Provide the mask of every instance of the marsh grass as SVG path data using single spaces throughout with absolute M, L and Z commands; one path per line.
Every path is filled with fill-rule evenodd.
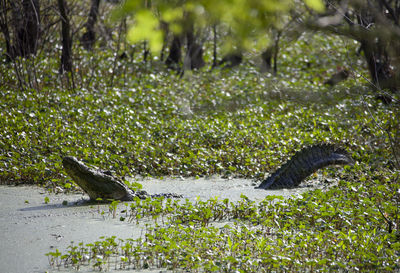
M 56 268 L 89 266 L 96 270 L 161 268 L 194 272 L 245 272 L 388 271 L 399 270 L 400 237 L 399 190 L 399 109 L 397 104 L 385 105 L 374 98 L 375 94 L 362 76 L 366 69 L 355 54 L 357 45 L 315 33 L 314 37 L 303 36 L 295 43 L 288 44 L 281 50 L 279 75 L 260 74 L 250 61 L 237 69 L 229 70 L 197 71 L 180 77 L 157 62 L 143 63 L 139 54 L 132 62 L 115 62 L 115 56 L 107 50 L 91 54 L 75 48 L 79 60 L 76 64 L 76 89 L 69 89 L 63 77 L 57 75 L 57 62 L 52 54 L 43 52 L 29 61 L 35 64 L 35 82 L 26 74 L 16 75 L 17 69 L 9 64 L 0 64 L 3 76 L 0 88 L 0 184 L 30 183 L 44 185 L 54 190 L 58 187 L 72 189 L 77 187 L 62 169 L 61 158 L 67 155 L 74 156 L 100 168 L 110 170 L 120 176 L 204 176 L 213 174 L 261 179 L 277 168 L 297 150 L 307 145 L 323 142 L 335 143 L 345 147 L 356 161 L 355 165 L 341 170 L 327 168 L 324 174 L 339 178 L 338 185 L 325 190 L 313 190 L 296 199 L 267 198 L 258 204 L 244 196 L 239 202 L 213 199 L 193 202 L 158 198 L 134 201 L 126 205 L 124 212 L 118 216 L 116 204 L 109 206 L 113 217 L 134 224 L 152 220 L 140 239 L 101 238 L 93 243 L 71 244 L 67 251 L 48 252 L 49 263 Z M 330 89 L 321 84 L 338 65 L 352 67 L 352 78 Z M 330 58 L 335 51 L 338 59 Z

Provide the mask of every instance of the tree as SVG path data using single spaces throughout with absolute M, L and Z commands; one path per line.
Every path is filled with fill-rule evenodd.
M 181 38 L 182 40 L 181 35 L 175 34 L 174 33 L 173 37 L 169 51 L 169 54 L 167 58 L 165 63 L 166 63 L 168 67 L 173 68 L 174 68 L 180 64 L 182 58 L 181 47 L 182 43 Z
M 0 0 L 0 27 L 6 41 L 7 57 L 9 60 L 13 59 L 17 56 L 26 57 L 32 54 L 36 54 L 40 33 L 40 7 L 39 0 L 28 0 L 16 1 Z M 11 25 L 9 25 L 10 17 L 12 18 Z M 11 27 L 15 31 L 9 31 Z M 12 16 L 8 15 L 11 10 Z
M 7 59 L 9 60 L 13 59 L 14 55 L 13 45 L 12 44 L 9 27 L 8 22 L 8 18 L 9 2 L 6 0 L 0 0 L 0 27 L 5 39 L 6 45 L 6 49 Z
M 72 40 L 70 32 L 70 24 L 68 16 L 66 10 L 66 4 L 64 0 L 58 0 L 58 6 L 60 14 L 62 26 L 62 55 L 61 60 L 60 73 L 61 73 L 65 72 L 63 71 L 72 72 Z
M 137 0 L 127 0 L 118 12 L 119 17 L 130 15 L 134 17 L 134 22 L 128 35 L 131 41 L 136 42 L 143 40 L 149 41 L 150 48 L 157 52 L 161 50 L 162 38 L 164 34 L 161 30 L 160 26 L 161 22 L 167 23 L 174 34 L 186 36 L 187 40 L 191 45 L 188 49 L 189 55 L 194 56 L 201 53 L 201 44 L 197 44 L 193 42 L 192 29 L 196 30 L 206 26 L 212 26 L 216 24 L 224 25 L 230 29 L 229 35 L 224 36 L 227 45 L 232 46 L 226 50 L 237 48 L 248 48 L 252 47 L 256 44 L 259 48 L 266 48 L 268 44 L 268 39 L 266 35 L 272 27 L 287 20 L 286 14 L 294 7 L 294 2 L 290 0 L 281 1 L 277 0 L 262 1 L 256 0 L 250 0 L 246 1 L 242 0 L 234 1 L 226 0 L 214 1 L 210 0 L 188 1 L 159 1 L 151 1 L 151 5 L 147 5 Z M 306 0 L 314 9 L 321 10 L 321 4 L 319 0 Z M 179 47 L 178 39 L 174 35 L 174 50 Z M 174 57 L 179 57 L 174 52 Z M 174 60 L 177 58 L 173 58 L 169 60 Z
M 96 34 L 94 28 L 95 24 L 97 20 L 99 10 L 100 0 L 92 0 L 91 2 L 91 6 L 87 21 L 85 24 L 86 32 L 82 35 L 81 39 L 81 43 L 85 49 L 90 50 L 91 50 L 96 39 Z
M 186 39 L 186 54 L 184 60 L 184 65 L 183 70 L 199 69 L 205 65 L 203 58 L 203 49 L 202 42 L 196 39 L 194 23 L 194 18 L 189 14 L 186 19 L 186 25 L 183 32 Z
M 183 66 L 183 70 L 198 69 L 205 65 L 203 58 L 203 48 L 202 42 L 197 39 L 195 33 L 194 24 L 190 16 L 185 18 L 186 23 L 184 30 L 180 33 L 174 33 L 166 63 L 170 68 L 174 68 L 179 70 L 180 63 L 182 62 L 182 46 L 186 40 L 186 53 L 184 57 Z
M 19 24 L 17 24 L 16 46 L 16 55 L 25 57 L 30 54 L 35 54 L 36 52 L 38 41 L 40 29 L 40 11 L 39 0 L 22 0 L 22 17 Z M 16 17 L 19 15 L 15 15 Z
M 264 49 L 264 68 L 269 68 L 271 64 L 271 58 L 276 56 L 278 47 L 272 56 L 271 48 L 276 45 L 272 45 L 267 36 L 281 25 L 291 21 L 294 14 L 299 14 L 300 24 L 311 30 L 322 30 L 326 32 L 346 36 L 358 41 L 369 70 L 371 82 L 378 89 L 387 89 L 393 92 L 398 91 L 400 84 L 400 60 L 397 56 L 400 49 L 400 0 L 376 0 L 368 1 L 360 0 L 338 1 L 328 1 L 325 6 L 318 0 L 304 0 L 305 5 L 291 0 L 281 1 L 274 0 L 264 1 L 251 0 L 247 1 L 242 0 L 232 1 L 227 0 L 213 1 L 209 0 L 189 1 L 151 1 L 151 6 L 144 6 L 140 0 L 127 0 L 121 9 L 123 14 L 131 14 L 135 19 L 131 32 L 131 41 L 147 40 L 153 49 L 162 48 L 156 44 L 161 44 L 163 34 L 158 27 L 161 20 L 169 24 L 174 33 L 179 35 L 185 31 L 186 21 L 182 19 L 188 14 L 193 18 L 194 29 L 206 26 L 223 25 L 229 29 L 229 35 L 225 36 L 225 44 L 231 45 L 231 49 L 236 47 L 245 49 L 252 48 Z M 174 39 L 172 56 L 179 57 L 176 53 L 179 45 L 178 40 Z M 151 31 L 142 31 L 148 27 L 151 21 Z M 273 67 L 276 71 L 276 59 Z M 146 16 L 142 16 L 146 10 Z M 175 59 L 169 57 L 169 61 Z
M 372 82 L 377 90 L 386 89 L 395 92 L 399 90 L 400 86 L 400 58 L 397 56 L 400 51 L 400 29 L 399 25 L 400 11 L 400 0 L 384 0 L 362 1 L 353 0 L 346 2 L 329 2 L 327 12 L 324 16 L 318 15 L 307 21 L 306 25 L 310 28 L 345 36 L 358 41 L 361 45 L 360 48 L 366 61 Z

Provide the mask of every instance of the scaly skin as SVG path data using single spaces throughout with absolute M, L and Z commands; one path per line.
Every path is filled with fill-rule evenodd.
M 182 198 L 181 195 L 173 193 L 163 193 L 150 195 L 146 191 L 142 190 L 134 192 L 125 184 L 121 180 L 114 176 L 108 171 L 101 171 L 87 166 L 82 162 L 71 156 L 65 156 L 62 161 L 64 168 L 68 174 L 75 182 L 78 185 L 88 194 L 91 200 L 95 200 L 99 198 L 106 202 L 112 200 L 131 201 L 136 197 L 143 199 L 150 197 L 160 197 L 162 196 L 166 198 Z
M 304 179 L 316 171 L 324 167 L 331 165 L 353 165 L 354 161 L 346 151 L 331 144 L 319 144 L 313 146 L 307 147 L 298 152 L 256 188 L 263 189 L 276 189 L 297 187 Z M 66 171 L 73 179 L 90 197 L 93 200 L 100 198 L 106 201 L 111 199 L 116 200 L 130 201 L 136 196 L 143 198 L 151 196 L 144 191 L 134 192 L 120 180 L 109 173 L 90 168 L 80 161 L 73 157 L 68 156 L 63 158 L 63 165 Z M 183 197 L 175 194 L 160 194 L 169 197 Z
M 74 157 L 66 156 L 68 157 L 64 157 L 62 162 L 65 170 L 72 178 L 89 196 L 93 200 L 100 198 L 105 201 L 109 199 L 116 200 L 120 200 L 127 201 L 132 200 L 134 196 L 134 192 L 130 189 L 121 181 L 115 177 L 111 175 L 86 166 L 83 162 L 79 161 Z
M 299 151 L 288 161 L 284 164 L 256 188 L 263 189 L 276 189 L 297 187 L 304 179 L 316 171 L 324 167 L 331 165 L 353 165 L 354 162 L 350 155 L 343 149 L 331 144 L 320 144 L 308 147 L 307 147 Z

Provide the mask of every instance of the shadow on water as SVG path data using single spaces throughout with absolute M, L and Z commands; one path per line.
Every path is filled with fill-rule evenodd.
M 19 211 L 44 211 L 48 210 L 72 208 L 89 206 L 98 205 L 105 205 L 110 203 L 103 202 L 93 201 L 89 199 L 83 199 L 76 201 L 72 202 L 68 202 L 68 203 L 64 205 L 61 201 L 61 203 L 53 204 L 44 204 L 39 206 L 35 206 L 19 209 Z

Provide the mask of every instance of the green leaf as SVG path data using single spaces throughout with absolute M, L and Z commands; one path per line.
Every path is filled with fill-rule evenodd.
M 150 11 L 146 10 L 141 10 L 136 14 L 135 19 L 135 24 L 129 29 L 127 37 L 130 42 L 134 43 L 142 41 L 148 41 L 150 49 L 152 52 L 157 54 L 161 51 L 163 42 L 163 34 L 159 27 L 159 21 Z
M 306 5 L 311 8 L 318 12 L 323 12 L 325 11 L 325 7 L 323 2 L 320 0 L 304 0 Z

